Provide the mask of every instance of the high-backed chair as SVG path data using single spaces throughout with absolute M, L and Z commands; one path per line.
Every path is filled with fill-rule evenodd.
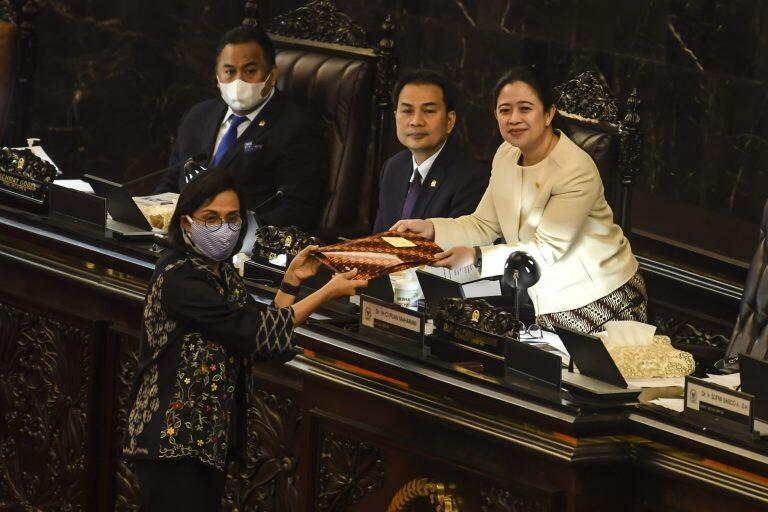
M 726 350 L 726 359 L 734 357 L 741 353 L 768 360 L 768 200 L 764 208 L 760 231 L 759 243 L 749 269 L 736 323 L 728 346 Z
M 243 23 L 265 27 L 277 48 L 276 60 L 279 71 L 278 88 L 286 92 L 291 99 L 307 109 L 326 125 L 330 157 L 328 200 L 318 223 L 321 233 L 345 232 L 352 228 L 362 228 L 366 233 L 370 223 L 372 204 L 378 183 L 375 178 L 381 165 L 391 111 L 388 96 L 395 68 L 392 55 L 394 44 L 392 37 L 395 28 L 389 16 L 382 26 L 383 36 L 376 49 L 371 47 L 365 30 L 327 0 L 313 2 L 270 20 L 265 24 L 260 20 L 256 1 L 246 1 L 246 17 Z
M 0 140 L 3 146 L 13 146 L 26 145 L 26 129 L 29 119 L 29 109 L 33 92 L 32 81 L 36 62 L 36 41 L 35 32 L 38 7 L 36 0 L 21 0 L 14 2 L 7 0 L 0 0 Z
M 607 87 L 594 72 L 585 72 L 555 88 L 560 127 L 564 133 L 591 156 L 599 169 L 605 189 L 606 198 L 614 213 L 616 223 L 620 225 L 628 238 L 631 234 L 631 196 L 635 177 L 639 174 L 642 137 L 639 131 L 640 119 L 638 113 L 639 101 L 635 90 L 628 97 L 624 118 L 619 122 L 619 106 Z

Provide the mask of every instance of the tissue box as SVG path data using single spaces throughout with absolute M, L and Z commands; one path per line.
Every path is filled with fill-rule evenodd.
M 610 345 L 606 344 L 606 347 L 625 379 L 655 378 L 666 377 L 682 377 L 693 373 L 695 366 L 695 361 L 690 353 L 672 348 L 669 336 L 655 335 L 650 345 L 634 346 Z

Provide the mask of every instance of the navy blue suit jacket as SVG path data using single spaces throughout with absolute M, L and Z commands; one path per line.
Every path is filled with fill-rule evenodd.
M 327 197 L 327 184 L 329 168 L 329 158 L 322 129 L 305 110 L 290 101 L 278 91 L 274 95 L 223 157 L 218 167 L 230 169 L 241 188 L 246 207 L 253 208 L 269 198 L 279 189 L 284 191 L 280 199 L 270 201 L 258 210 L 257 214 L 261 225 L 294 226 L 306 229 L 316 226 Z M 169 160 L 170 169 L 164 174 L 155 192 L 180 192 L 186 184 L 182 166 L 187 159 L 202 154 L 211 160 L 217 135 L 228 107 L 220 98 L 203 101 L 189 109 L 181 121 L 174 149 Z
M 410 218 L 421 219 L 436 217 L 453 218 L 472 213 L 475 209 L 487 187 L 490 175 L 490 169 L 488 165 L 478 161 L 450 137 L 431 167 L 423 185 L 412 214 Z M 393 156 L 384 163 L 380 176 L 379 201 L 378 210 L 373 232 L 377 233 L 387 230 L 397 221 L 401 219 L 401 214 L 413 172 L 412 153 L 406 149 Z

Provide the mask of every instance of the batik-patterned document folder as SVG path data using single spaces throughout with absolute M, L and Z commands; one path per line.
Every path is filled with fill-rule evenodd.
M 436 261 L 435 255 L 443 250 L 433 242 L 413 234 L 392 232 L 388 231 L 370 236 L 320 248 L 315 255 L 326 265 L 337 272 L 344 272 L 357 268 L 358 272 L 357 279 L 370 279 L 413 267 L 431 264 Z

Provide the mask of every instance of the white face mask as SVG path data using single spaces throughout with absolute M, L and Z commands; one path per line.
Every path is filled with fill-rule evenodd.
M 229 107 L 234 111 L 247 111 L 251 110 L 263 102 L 267 98 L 262 96 L 262 92 L 271 74 L 271 72 L 265 81 L 256 83 L 247 82 L 237 79 L 228 83 L 217 82 L 220 90 L 222 98 Z

